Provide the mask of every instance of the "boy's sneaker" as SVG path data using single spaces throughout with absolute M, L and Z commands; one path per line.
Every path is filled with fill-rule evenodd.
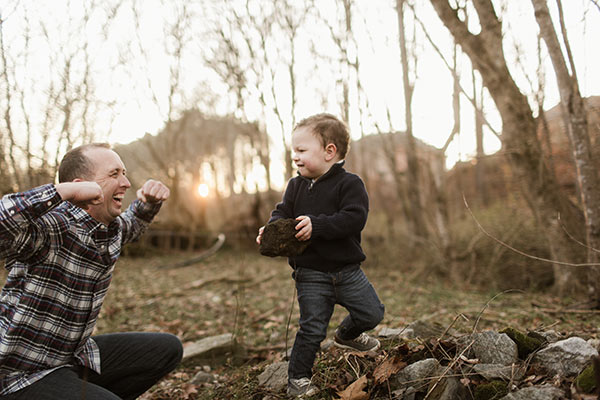
M 346 340 L 342 339 L 338 336 L 338 332 L 336 329 L 334 340 L 334 344 L 339 347 L 344 348 L 356 350 L 364 352 L 377 350 L 380 346 L 380 342 L 376 339 L 371 337 L 365 333 L 361 333 L 358 337 L 350 340 Z
M 305 377 L 303 378 L 293 379 L 289 379 L 288 383 L 287 394 L 291 396 L 300 397 L 307 396 L 311 396 L 317 393 L 319 390 L 317 386 L 313 385 L 311 379 Z

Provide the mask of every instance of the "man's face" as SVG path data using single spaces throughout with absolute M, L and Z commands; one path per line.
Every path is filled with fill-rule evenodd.
M 300 127 L 293 132 L 292 139 L 293 160 L 298 168 L 300 175 L 312 179 L 316 179 L 323 175 L 328 170 L 330 166 L 327 162 L 327 152 L 318 137 L 312 131 L 309 127 Z
M 87 150 L 85 154 L 88 158 L 92 166 L 92 176 L 88 179 L 98 183 L 102 189 L 104 198 L 103 204 L 89 206 L 87 211 L 94 219 L 107 225 L 120 215 L 122 211 L 122 202 L 126 191 L 131 185 L 125 174 L 126 172 L 124 164 L 118 155 L 110 149 L 93 147 Z

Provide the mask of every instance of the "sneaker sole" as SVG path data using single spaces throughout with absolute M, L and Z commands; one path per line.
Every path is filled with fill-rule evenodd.
M 287 391 L 287 395 L 292 397 L 299 398 L 309 397 L 314 395 L 318 393 L 320 391 L 317 389 L 309 389 L 306 393 L 298 394 L 294 394 Z
M 380 343 L 369 349 L 361 350 L 354 347 L 342 344 L 334 340 L 334 345 L 337 347 L 345 349 L 348 349 L 361 352 L 375 351 L 375 350 L 379 349 L 380 345 Z

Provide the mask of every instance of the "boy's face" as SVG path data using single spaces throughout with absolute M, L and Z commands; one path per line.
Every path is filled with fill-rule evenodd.
M 293 160 L 302 176 L 312 179 L 316 179 L 326 173 L 334 162 L 338 160 L 336 158 L 337 150 L 335 145 L 331 143 L 324 147 L 319 139 L 312 131 L 310 127 L 303 126 L 293 131 L 292 140 Z

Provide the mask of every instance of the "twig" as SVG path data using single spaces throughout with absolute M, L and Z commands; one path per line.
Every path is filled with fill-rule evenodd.
M 498 293 L 488 300 L 484 306 L 480 311 L 477 317 L 473 327 L 472 334 L 476 331 L 479 320 L 480 320 L 483 313 L 492 301 L 494 300 L 501 295 L 512 292 L 523 292 L 522 290 L 514 289 L 509 289 Z
M 199 255 L 187 260 L 182 261 L 177 263 L 160 266 L 158 268 L 164 269 L 168 269 L 179 268 L 195 264 L 211 256 L 217 252 L 223 245 L 225 241 L 225 235 L 222 233 L 220 233 L 217 238 L 215 242 L 210 248 L 203 252 Z
M 566 266 L 577 267 L 581 267 L 600 266 L 600 263 L 572 263 L 554 260 L 544 258 L 531 255 L 524 252 L 513 247 L 498 239 L 486 231 L 476 218 L 472 212 L 463 193 L 463 200 L 467 210 L 476 223 L 478 227 L 484 234 L 492 239 L 498 243 L 506 247 L 516 253 L 529 258 L 554 264 Z
M 452 322 L 445 330 L 437 340 L 438 342 L 442 340 L 442 339 L 449 331 L 454 325 L 458 319 L 460 317 L 461 317 L 467 321 L 468 321 L 468 318 L 462 313 L 458 313 Z
M 446 373 L 451 370 L 451 369 L 461 358 L 466 351 L 474 344 L 475 340 L 472 340 L 462 351 L 459 355 L 454 358 L 452 362 L 448 365 L 440 377 L 438 377 L 436 381 L 428 391 L 425 397 L 424 396 L 424 400 L 428 399 L 430 395 L 435 389 L 444 376 L 446 376 Z
M 600 250 L 594 248 L 584 243 L 583 243 L 574 237 L 566 228 L 561 219 L 560 213 L 558 213 L 557 218 L 561 227 L 570 239 L 577 243 L 585 248 L 594 252 L 600 253 Z

